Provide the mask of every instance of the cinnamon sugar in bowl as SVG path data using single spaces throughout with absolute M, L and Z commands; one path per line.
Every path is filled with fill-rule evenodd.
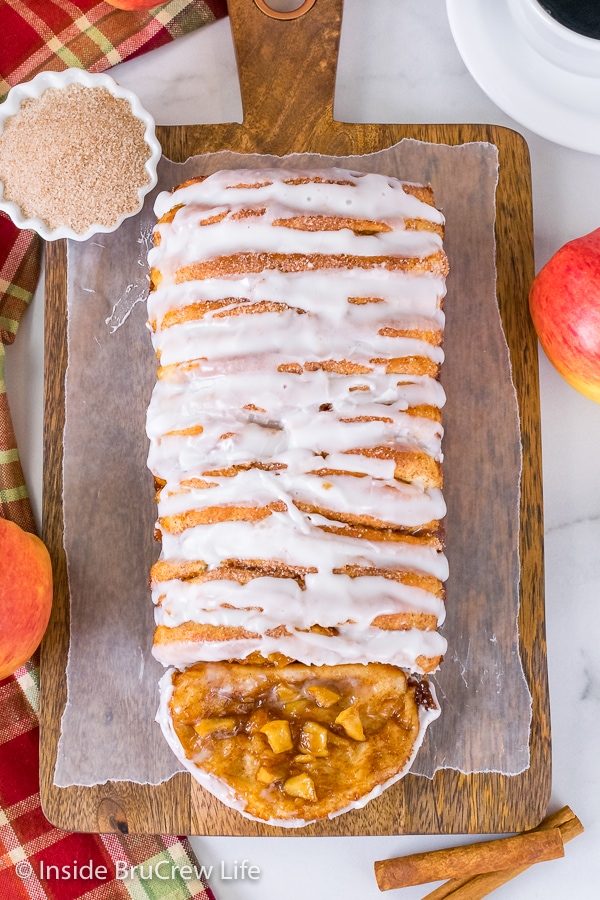
M 124 220 L 141 210 L 145 196 L 157 183 L 156 171 L 161 149 L 154 132 L 154 122 L 133 93 L 120 87 L 108 76 L 72 68 L 59 73 L 45 72 L 11 90 L 5 103 L 0 106 L 0 206 L 19 228 L 34 230 L 47 240 L 63 238 L 85 240 L 95 233 L 115 231 Z

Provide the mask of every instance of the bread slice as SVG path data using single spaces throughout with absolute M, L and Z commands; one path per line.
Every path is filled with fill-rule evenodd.
M 163 664 L 183 667 L 198 662 L 278 653 L 307 664 L 387 663 L 425 674 L 438 668 L 447 644 L 437 630 L 445 616 L 443 583 L 448 573 L 444 554 L 441 408 L 445 397 L 438 378 L 442 361 L 446 259 L 442 244 L 444 217 L 434 206 L 431 189 L 384 176 L 333 169 L 324 171 L 238 170 L 195 179 L 157 198 L 148 322 L 159 361 L 158 379 L 148 413 L 149 465 L 157 482 L 157 534 L 163 549 L 152 579 L 156 618 L 154 653 Z
M 447 644 L 439 629 L 445 618 L 444 500 L 441 410 L 446 399 L 439 378 L 443 355 L 445 277 L 449 266 L 443 248 L 444 216 L 434 207 L 432 189 L 388 177 L 333 168 L 321 171 L 237 170 L 194 179 L 157 198 L 148 321 L 160 367 L 146 421 L 158 511 L 156 534 L 163 551 L 150 576 L 156 620 L 153 655 L 170 669 L 162 679 L 158 721 L 174 753 L 205 788 L 244 815 L 270 824 L 297 827 L 359 807 L 405 774 L 439 708 L 424 676 L 440 666 Z

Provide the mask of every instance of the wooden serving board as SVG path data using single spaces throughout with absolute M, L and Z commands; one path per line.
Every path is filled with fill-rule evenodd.
M 467 833 L 519 831 L 536 825 L 545 813 L 550 793 L 550 735 L 543 592 L 543 535 L 537 343 L 528 313 L 527 292 L 534 274 L 530 168 L 527 146 L 518 133 L 492 125 L 389 125 L 340 123 L 332 120 L 333 97 L 343 0 L 319 0 L 304 16 L 290 21 L 269 18 L 250 0 L 228 0 L 238 62 L 244 113 L 244 124 L 205 125 L 158 128 L 165 155 L 178 162 L 196 154 L 228 149 L 244 153 L 316 152 L 336 156 L 371 153 L 388 147 L 404 138 L 453 145 L 484 140 L 497 146 L 499 161 L 496 220 L 497 297 L 510 354 L 518 402 L 523 449 L 519 545 L 521 568 L 519 629 L 523 667 L 533 700 L 529 770 L 510 778 L 496 773 L 463 775 L 454 770 L 439 770 L 432 780 L 409 775 L 389 791 L 372 804 L 327 823 L 296 830 L 276 829 L 243 819 L 200 789 L 186 772 L 158 786 L 120 782 L 88 787 L 57 788 L 53 783 L 60 723 L 66 700 L 65 673 L 69 640 L 69 599 L 63 539 L 62 475 L 67 355 L 66 318 L 66 242 L 48 244 L 46 260 L 46 306 L 43 536 L 53 556 L 55 576 L 55 606 L 42 651 L 41 718 L 41 797 L 46 816 L 64 830 L 197 834 L 279 835 L 368 835 L 398 833 Z

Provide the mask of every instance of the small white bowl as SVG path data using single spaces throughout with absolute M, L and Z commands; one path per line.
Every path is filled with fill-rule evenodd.
M 90 88 L 106 88 L 114 97 L 128 100 L 134 116 L 145 124 L 144 140 L 152 152 L 145 164 L 150 180 L 138 189 L 138 204 L 136 208 L 124 214 L 111 227 L 95 223 L 82 233 L 78 233 L 68 226 L 61 226 L 52 230 L 41 218 L 26 218 L 17 204 L 4 198 L 4 185 L 0 180 L 0 210 L 4 211 L 18 228 L 36 231 L 44 240 L 51 241 L 66 238 L 77 241 L 83 241 L 98 233 L 107 233 L 115 231 L 125 219 L 138 213 L 142 207 L 146 195 L 153 189 L 157 182 L 157 166 L 162 153 L 161 147 L 155 135 L 155 124 L 153 118 L 142 106 L 137 96 L 132 92 L 119 86 L 111 77 L 105 74 L 94 74 L 78 68 L 70 68 L 61 72 L 41 72 L 30 81 L 17 85 L 11 89 L 4 103 L 0 104 L 0 136 L 3 130 L 5 121 L 17 113 L 23 101 L 32 98 L 39 98 L 48 88 L 64 88 L 74 83 Z

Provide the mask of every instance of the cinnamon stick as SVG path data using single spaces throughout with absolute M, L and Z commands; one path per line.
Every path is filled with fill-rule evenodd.
M 419 853 L 375 863 L 375 873 L 379 889 L 383 891 L 397 888 L 406 887 L 449 878 L 460 878 L 507 869 L 528 866 L 534 863 L 564 856 L 562 836 L 558 827 L 547 830 L 524 833 L 520 835 L 429 852 Z
M 462 877 L 458 879 L 452 879 L 425 896 L 422 900 L 481 900 L 494 890 L 526 871 L 529 865 L 524 865 L 519 867 L 496 872 L 483 873 L 472 877 Z M 530 833 L 556 828 L 559 830 L 564 844 L 583 832 L 584 828 L 581 822 L 569 807 L 566 806 L 545 818 L 536 828 L 532 829 Z

